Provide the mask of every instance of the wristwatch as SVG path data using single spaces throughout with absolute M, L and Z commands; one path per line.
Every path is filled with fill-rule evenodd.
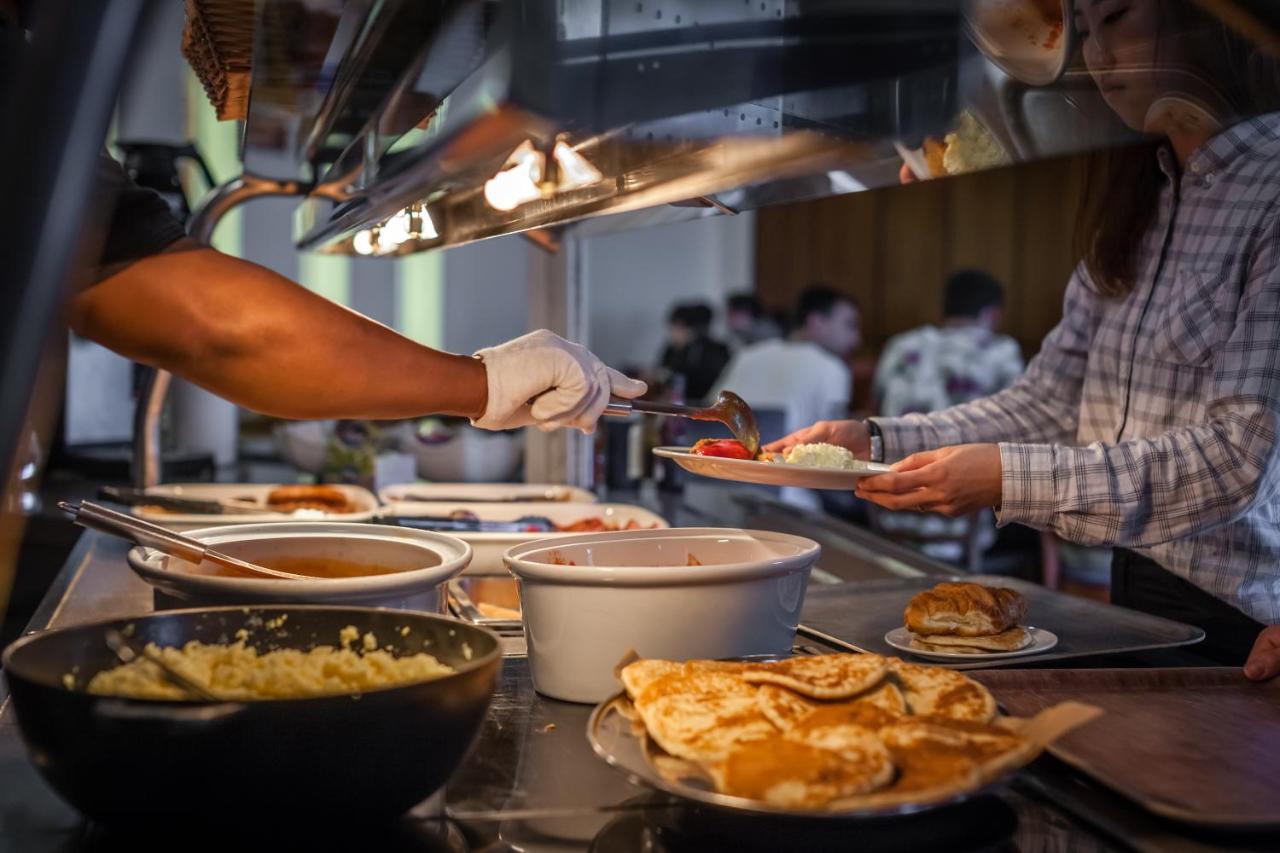
M 869 434 L 869 461 L 877 463 L 884 463 L 884 447 L 883 438 L 879 425 L 873 420 L 868 419 L 863 422 Z

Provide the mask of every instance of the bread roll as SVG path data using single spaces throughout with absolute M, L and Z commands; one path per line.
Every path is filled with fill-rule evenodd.
M 1026 613 L 1025 600 L 1014 590 L 971 583 L 942 583 L 913 597 L 905 610 L 904 618 L 907 628 L 919 635 L 953 635 L 965 637 L 975 637 L 999 634 L 1016 626 Z

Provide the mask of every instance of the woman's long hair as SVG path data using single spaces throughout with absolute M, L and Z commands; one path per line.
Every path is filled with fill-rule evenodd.
M 1164 139 L 1099 151 L 1089 157 L 1075 232 L 1075 247 L 1096 290 L 1106 296 L 1124 296 L 1135 286 L 1141 243 L 1155 216 L 1164 179 L 1156 154 Z M 1188 46 L 1192 48 L 1191 71 L 1213 83 L 1224 127 L 1244 118 L 1280 108 L 1280 64 L 1189 0 L 1161 0 L 1161 28 L 1188 37 Z

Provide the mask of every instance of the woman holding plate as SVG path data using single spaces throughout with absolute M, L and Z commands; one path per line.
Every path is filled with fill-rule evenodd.
M 872 461 L 895 461 L 894 472 L 864 479 L 856 494 L 885 508 L 959 515 L 994 506 L 1000 524 L 1021 523 L 1082 544 L 1114 547 L 1112 601 L 1205 628 L 1204 653 L 1259 680 L 1280 674 L 1280 243 L 1280 112 L 1278 65 L 1187 0 L 1078 0 L 1075 21 L 1086 65 L 1108 105 L 1132 128 L 1153 135 L 1152 142 L 1098 156 L 1077 233 L 1082 260 L 1067 287 L 1062 318 L 1020 380 L 1001 393 L 934 413 L 868 421 L 820 422 L 768 447 L 776 452 L 797 443 L 835 442 Z

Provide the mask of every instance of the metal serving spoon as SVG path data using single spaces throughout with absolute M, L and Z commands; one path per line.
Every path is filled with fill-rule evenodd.
M 83 501 L 78 505 L 59 501 L 59 508 L 68 514 L 76 524 L 134 542 L 138 545 L 154 549 L 196 565 L 206 561 L 237 571 L 265 578 L 295 580 L 315 580 L 306 576 L 274 570 L 238 559 L 211 548 L 201 541 L 181 535 L 158 525 L 129 515 L 117 512 L 88 501 Z
M 624 416 L 637 412 L 683 417 L 704 421 L 713 421 L 723 423 L 754 457 L 759 453 L 759 432 L 753 412 L 749 406 L 742 398 L 730 391 L 722 391 L 711 406 L 705 407 L 687 406 L 638 400 L 612 400 L 603 412 L 607 415 Z
M 148 660 L 158 668 L 165 679 L 176 686 L 203 700 L 220 701 L 219 697 L 203 686 L 172 668 L 157 655 L 150 654 L 146 649 L 138 650 L 118 630 L 110 629 L 105 632 L 104 639 L 105 643 L 122 663 L 129 664 L 139 659 Z

